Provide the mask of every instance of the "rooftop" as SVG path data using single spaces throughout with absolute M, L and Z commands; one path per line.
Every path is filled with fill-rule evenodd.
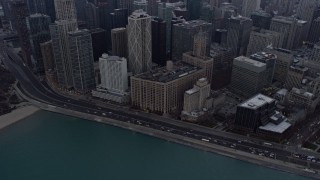
M 251 109 L 256 109 L 268 103 L 268 104 L 274 102 L 275 100 L 267 96 L 260 94 L 259 94 L 255 96 L 243 103 L 238 106 L 243 107 Z
M 266 61 L 275 59 L 278 57 L 274 54 L 273 54 L 265 52 L 257 52 L 259 53 L 252 54 L 250 57 L 251 59 L 258 60 Z
M 281 123 L 277 125 L 271 122 L 270 122 L 264 126 L 260 126 L 259 129 L 272 132 L 279 133 L 281 134 L 286 131 L 290 126 L 291 128 L 291 124 L 285 121 L 281 122 Z
M 253 72 L 260 73 L 266 70 L 266 64 L 258 61 L 257 60 L 253 60 L 247 57 L 241 56 L 236 58 L 235 58 L 233 62 L 233 65 L 236 66 L 249 70 Z
M 199 89 L 195 87 L 191 88 L 193 89 L 190 89 L 185 92 L 186 94 L 191 95 L 197 92 L 199 92 Z
M 212 24 L 202 20 L 193 20 L 191 21 L 186 21 L 181 23 L 175 24 L 174 25 L 174 26 L 181 27 L 189 29 L 195 28 L 202 25 L 210 25 Z
M 170 70 L 167 69 L 167 67 L 161 67 L 151 71 L 141 74 L 134 76 L 137 78 L 158 82 L 165 83 L 175 80 L 194 73 L 202 69 L 199 68 L 183 62 L 175 62 Z
M 272 15 L 269 13 L 268 13 L 265 11 L 261 9 L 258 10 L 253 12 L 251 15 L 257 15 L 267 17 L 272 18 Z
M 129 18 L 134 19 L 146 18 L 150 17 L 146 12 L 141 9 L 135 11 L 132 13 L 133 14 L 129 16 Z
M 314 94 L 311 93 L 306 91 L 307 90 L 295 88 L 292 88 L 291 93 L 293 93 L 301 95 L 309 99 L 313 99 L 315 97 Z

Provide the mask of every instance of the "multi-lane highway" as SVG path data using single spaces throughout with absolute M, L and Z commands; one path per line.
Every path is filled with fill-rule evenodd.
M 23 91 L 27 96 L 43 103 L 68 109 L 98 116 L 105 117 L 124 122 L 154 129 L 167 132 L 168 133 L 176 134 L 205 142 L 253 154 L 257 156 L 262 156 L 268 158 L 280 160 L 285 162 L 289 162 L 320 170 L 320 158 L 312 153 L 303 152 L 303 154 L 271 144 L 266 144 L 253 142 L 244 137 L 238 136 L 231 136 L 222 132 L 216 132 L 205 128 L 201 129 L 200 127 L 192 127 L 192 125 L 176 121 L 167 121 L 156 118 L 151 118 L 143 116 L 138 113 L 127 112 L 121 109 L 101 107 L 86 101 L 81 101 L 59 95 L 49 88 L 44 86 L 30 71 L 23 63 L 20 58 L 1 42 L 0 45 L 1 52 L 0 56 L 5 65 L 16 77 L 19 81 Z

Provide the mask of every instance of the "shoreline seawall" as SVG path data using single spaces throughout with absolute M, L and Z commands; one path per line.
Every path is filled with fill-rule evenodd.
M 28 106 L 21 107 L 17 109 L 16 109 L 9 113 L 4 115 L 0 116 L 0 130 L 7 127 L 28 117 L 40 110 L 40 108 L 30 105 Z
M 48 105 L 30 98 L 21 93 L 21 91 L 17 91 L 21 96 L 32 104 L 37 106 L 41 109 L 47 111 L 66 115 L 72 117 L 76 117 L 81 119 L 93 121 L 98 123 L 102 123 L 125 129 L 151 136 L 162 139 L 179 144 L 206 151 L 219 154 L 225 156 L 247 162 L 255 164 L 269 168 L 294 174 L 315 179 L 320 179 L 319 175 L 303 171 L 304 167 L 294 164 L 266 158 L 262 158 L 259 156 L 252 155 L 252 154 L 239 151 L 235 151 L 234 149 L 227 148 L 212 144 L 196 140 L 178 135 L 174 134 L 169 134 L 166 132 L 161 131 L 145 127 L 127 123 L 104 117 L 97 116 L 67 109 Z

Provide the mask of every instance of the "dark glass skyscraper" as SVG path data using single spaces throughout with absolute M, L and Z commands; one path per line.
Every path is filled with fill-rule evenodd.
M 186 19 L 191 20 L 195 20 L 200 18 L 201 1 L 199 0 L 187 0 L 187 6 L 189 17 Z
M 152 20 L 152 61 L 162 66 L 165 66 L 166 64 L 166 22 L 163 20 L 159 18 L 156 18 Z
M 229 25 L 227 39 L 227 45 L 229 49 L 230 47 L 232 51 L 234 56 L 244 55 L 246 52 L 247 47 L 249 42 L 250 35 L 252 24 L 252 20 L 248 18 L 239 16 L 240 17 L 231 17 L 229 20 Z
M 11 13 L 13 20 L 14 25 L 19 37 L 22 53 L 23 58 L 27 65 L 31 67 L 32 66 L 31 59 L 31 53 L 30 44 L 27 26 L 26 23 L 26 18 L 29 14 L 28 10 L 27 5 L 24 1 L 20 0 L 10 1 Z
M 77 31 L 69 32 L 69 47 L 70 59 L 72 66 L 73 87 L 77 91 L 83 94 L 85 94 L 91 92 L 91 90 L 95 88 L 95 82 L 94 69 L 93 62 L 94 64 L 93 56 L 92 43 L 91 36 L 88 30 L 79 30 Z
M 202 20 L 195 20 L 193 21 L 189 21 L 181 23 L 175 24 L 173 26 L 173 32 L 172 36 L 173 40 L 172 45 L 172 60 L 174 61 L 178 61 L 182 59 L 182 54 L 186 52 L 192 51 L 194 42 L 194 35 L 197 34 L 202 28 L 202 31 L 208 33 L 209 37 L 208 36 L 207 51 L 209 55 L 210 49 L 209 51 L 210 46 L 209 46 L 211 39 L 212 30 L 212 26 L 211 23 L 208 23 Z
M 110 13 L 111 19 L 111 29 L 123 27 L 126 27 L 128 23 L 128 10 L 126 9 L 115 9 L 113 13 Z
M 44 73 L 44 67 L 41 50 L 40 44 L 48 41 L 51 39 L 50 34 L 49 26 L 51 22 L 51 20 L 49 16 L 41 14 L 34 14 L 29 16 L 26 20 L 29 33 L 31 49 L 32 50 L 32 54 L 33 68 L 36 73 Z

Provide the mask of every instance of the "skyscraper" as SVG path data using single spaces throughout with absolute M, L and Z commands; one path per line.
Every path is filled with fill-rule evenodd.
M 158 64 L 165 67 L 167 58 L 166 43 L 166 22 L 163 20 L 159 18 L 156 18 L 152 20 L 152 58 L 153 62 Z
M 40 0 L 27 0 L 28 7 L 30 15 L 31 14 L 37 14 L 35 13 L 43 14 L 47 14 L 46 5 L 46 1 Z
M 122 27 L 126 27 L 128 23 L 128 10 L 126 9 L 115 9 L 113 13 L 110 14 L 111 18 L 111 29 L 119 28 Z
M 229 25 L 227 39 L 227 46 L 232 49 L 233 54 L 236 56 L 240 55 L 244 55 L 246 52 L 249 41 L 252 24 L 252 20 L 248 18 L 239 16 L 235 17 L 231 17 L 229 20 Z
M 48 41 L 52 38 L 50 36 L 49 24 L 51 23 L 51 19 L 49 16 L 41 14 L 32 14 L 26 18 L 27 26 L 29 33 L 30 42 L 32 53 L 33 68 L 36 73 L 44 73 L 44 65 L 41 50 L 40 44 Z
M 212 82 L 213 74 L 213 58 L 208 57 L 207 54 L 208 32 L 203 32 L 201 28 L 200 31 L 200 32 L 195 35 L 194 38 L 193 51 L 183 53 L 183 61 L 194 66 L 201 68 L 205 70 L 205 75 L 206 79 L 210 82 Z
M 149 15 L 153 16 L 157 16 L 158 14 L 158 6 L 159 0 L 148 0 L 147 3 L 148 3 L 148 7 L 147 10 L 149 11 L 147 11 Z
M 134 0 L 133 5 L 133 11 L 141 9 L 142 10 L 146 12 L 147 12 L 148 5 L 146 0 Z
M 88 29 L 92 29 L 99 28 L 100 24 L 99 8 L 94 4 L 90 2 L 88 2 L 85 7 L 85 16 L 86 26 Z
M 152 48 L 151 25 L 151 17 L 145 12 L 141 10 L 137 10 L 130 15 L 128 19 L 128 25 L 127 27 L 128 37 L 129 69 L 134 75 L 139 74 L 147 71 L 151 69 L 152 59 Z
M 127 29 L 125 28 L 116 28 L 111 30 L 112 50 L 112 54 L 115 56 L 123 57 L 127 58 L 128 56 L 128 42 Z
M 318 5 L 317 0 L 300 0 L 298 7 L 297 14 L 297 18 L 302 20 L 307 21 L 306 30 L 307 34 L 308 33 L 312 22 L 314 18 L 314 14 L 318 7 Z
M 68 32 L 76 31 L 77 27 L 77 22 L 74 18 L 74 20 L 63 20 L 57 21 L 53 24 L 50 25 L 50 31 L 53 47 L 54 57 L 56 66 L 57 76 L 57 80 L 59 84 L 60 85 L 67 88 L 71 88 L 73 86 L 72 73 L 72 65 L 70 61 L 69 52 L 70 54 L 69 49 Z
M 243 0 L 241 12 L 241 15 L 246 17 L 250 18 L 251 14 L 255 11 L 259 9 L 260 9 L 260 4 L 261 0 Z
M 199 0 L 187 0 L 188 17 L 187 19 L 190 20 L 196 20 L 200 18 L 200 17 L 201 1 Z
M 252 31 L 250 35 L 250 38 L 248 46 L 246 55 L 249 56 L 255 53 L 262 51 L 269 46 L 271 46 L 277 48 L 281 48 L 283 43 L 283 38 L 282 34 L 277 32 L 262 29 L 259 31 Z
M 174 61 L 178 61 L 182 59 L 182 54 L 193 50 L 194 40 L 194 35 L 198 33 L 201 28 L 203 32 L 208 33 L 207 46 L 207 51 L 206 51 L 209 55 L 210 48 L 211 34 L 212 33 L 211 28 L 211 23 L 208 23 L 202 20 L 195 20 L 193 21 L 189 21 L 176 24 L 173 25 L 173 32 L 172 36 L 173 40 L 172 45 L 172 60 Z
M 259 53 L 252 54 L 250 57 L 250 59 L 252 59 L 262 63 L 265 63 L 266 65 L 266 72 L 267 80 L 266 85 L 270 86 L 272 84 L 274 75 L 275 68 L 277 57 L 276 55 L 270 53 L 264 52 L 257 52 Z
M 272 54 L 275 54 L 277 57 L 276 66 L 275 64 L 274 80 L 276 80 L 280 82 L 285 83 L 289 68 L 292 64 L 294 59 L 293 53 L 290 51 L 285 49 L 279 48 L 273 48 L 269 49 L 269 48 L 266 50 Z
M 52 42 L 54 56 L 57 74 L 57 80 L 60 86 L 67 88 L 73 87 L 72 64 L 70 58 L 69 46 L 68 33 L 76 30 L 78 25 L 77 24 L 75 5 L 74 0 L 54 0 L 57 19 L 54 23 L 50 25 L 50 31 Z
M 91 36 L 88 30 L 84 29 L 85 30 L 79 30 L 71 32 L 68 33 L 69 39 L 69 47 L 70 59 L 72 66 L 73 87 L 77 91 L 83 94 L 85 94 L 91 92 L 91 90 L 95 88 L 95 83 L 94 68 L 93 63 L 94 61 L 93 56 L 92 43 Z
M 31 51 L 29 38 L 27 25 L 26 24 L 26 18 L 29 14 L 28 10 L 27 5 L 23 0 L 13 0 L 15 1 L 10 1 L 11 13 L 13 20 L 14 20 L 13 23 L 18 34 L 21 48 L 22 52 L 23 58 L 27 65 L 31 67 L 32 66 L 31 57 Z
M 117 0 L 117 8 L 122 9 L 128 9 L 128 14 L 131 15 L 133 11 L 133 1 L 135 0 Z
M 127 64 L 127 60 L 123 57 L 121 58 L 117 56 L 108 56 L 107 54 L 103 54 L 101 58 L 99 60 L 99 66 L 101 74 L 101 87 L 106 89 L 109 91 L 119 93 L 123 93 L 128 90 L 128 85 Z
M 74 0 L 54 0 L 55 9 L 56 13 L 56 19 L 59 20 L 77 19 L 75 3 Z
M 256 27 L 264 29 L 270 29 L 270 27 L 272 16 L 271 14 L 266 12 L 266 11 L 260 9 L 260 10 L 255 11 L 251 14 L 251 18 L 253 22 L 253 26 Z
M 170 41 L 172 34 L 172 29 L 171 20 L 172 22 L 174 8 L 172 4 L 171 3 L 167 3 L 163 2 L 158 4 L 158 17 L 166 21 L 166 51 L 169 52 L 170 52 L 171 48 L 171 39 Z
M 97 29 L 91 29 L 90 32 L 92 41 L 92 45 L 94 61 L 98 61 L 102 54 L 108 51 L 107 46 L 106 37 L 107 35 L 105 30 L 100 28 L 95 28 Z
M 307 34 L 308 36 L 307 27 L 307 22 L 302 20 L 299 20 L 293 17 L 289 17 L 277 16 L 272 19 L 271 23 L 270 30 L 282 33 L 284 38 L 283 47 L 284 48 L 292 50 L 302 45 L 303 41 L 307 40 Z
M 87 0 L 75 0 L 75 5 L 76 9 L 77 19 L 79 21 L 84 21 L 86 20 L 85 15 L 86 17 L 85 13 L 85 9 L 87 2 Z
M 317 18 L 312 22 L 308 37 L 308 41 L 314 43 L 316 43 L 320 41 L 320 17 Z
M 266 68 L 266 64 L 248 58 L 243 56 L 242 56 L 235 58 L 233 62 L 232 74 L 230 87 L 233 92 L 238 94 L 242 96 L 249 97 L 254 95 L 260 92 L 265 86 L 267 81 Z

